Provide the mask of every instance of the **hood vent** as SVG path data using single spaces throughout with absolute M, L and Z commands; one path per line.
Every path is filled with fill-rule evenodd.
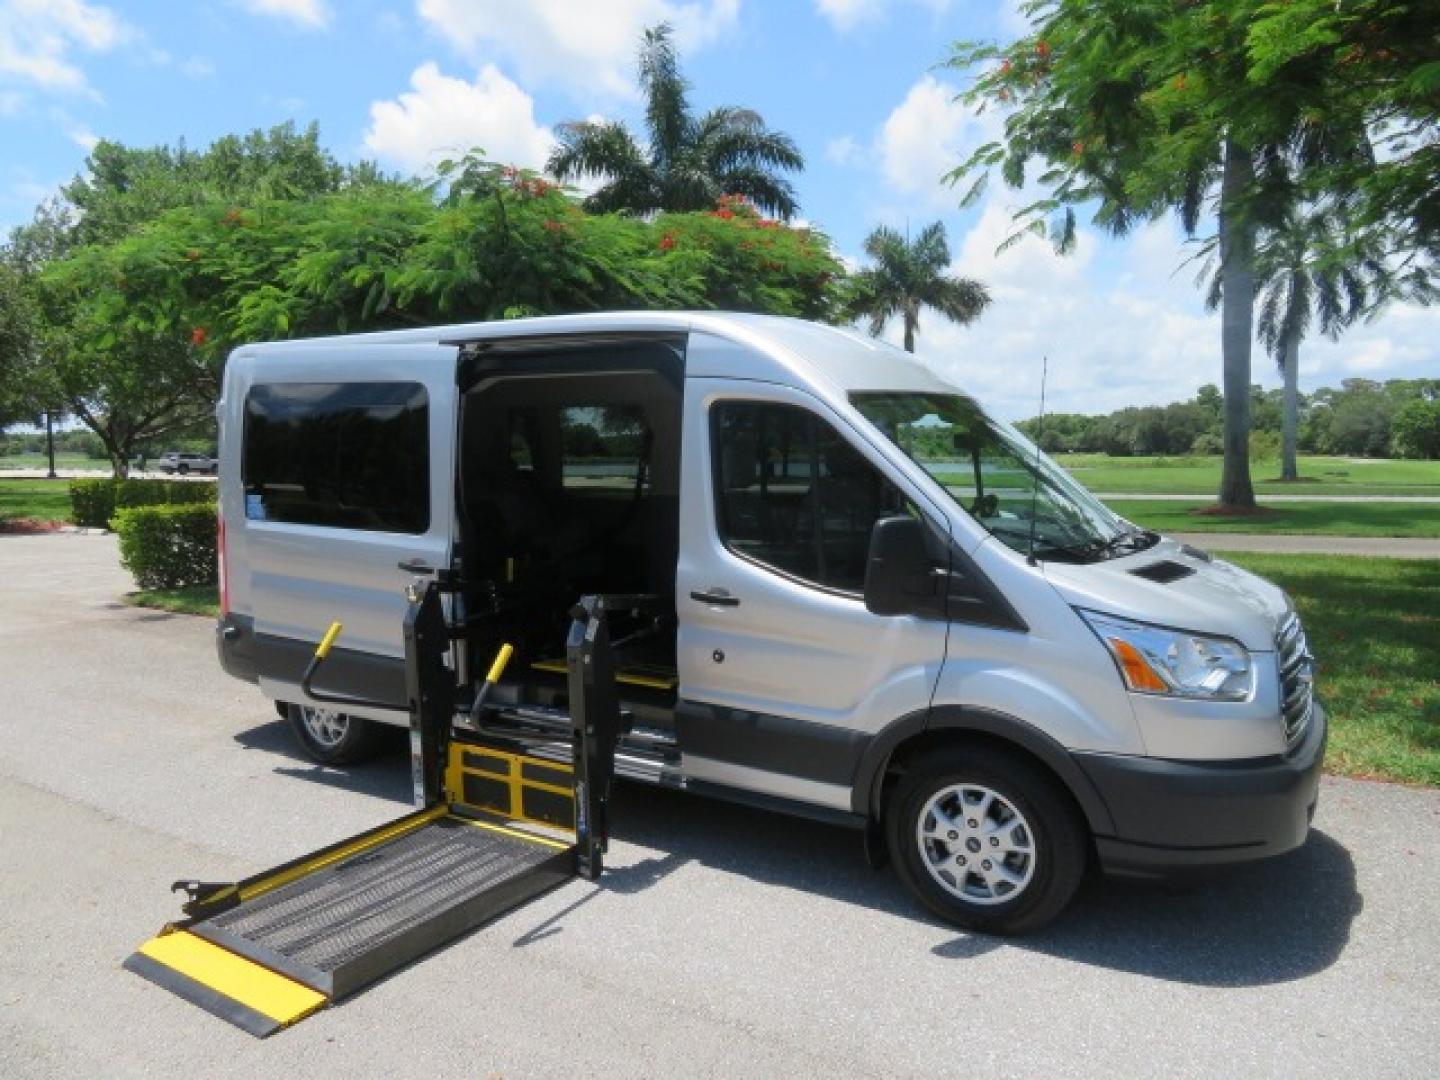
M 1134 575 L 1163 584 L 1172 582 L 1186 577 L 1195 573 L 1194 569 L 1179 563 L 1167 560 L 1161 560 L 1143 567 L 1129 571 Z
M 1189 557 L 1208 563 L 1213 561 L 1213 557 L 1208 552 L 1188 544 L 1183 544 L 1180 549 L 1180 553 Z

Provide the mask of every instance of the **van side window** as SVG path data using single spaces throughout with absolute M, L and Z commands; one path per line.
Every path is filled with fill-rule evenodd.
M 614 405 L 562 407 L 559 411 L 562 457 L 562 487 L 569 489 L 619 489 L 634 493 L 644 491 L 649 481 L 648 470 L 653 438 L 642 407 L 623 405 Z
M 784 404 L 753 402 L 722 402 L 712 408 L 712 455 L 715 465 L 717 517 L 721 541 L 735 553 L 821 587 L 854 593 L 862 592 L 872 526 L 878 518 L 909 511 L 906 498 L 828 424 L 807 410 Z
M 365 530 L 418 534 L 429 529 L 429 479 L 428 395 L 422 384 L 408 382 L 283 383 L 254 385 L 246 399 L 242 474 L 247 518 Z

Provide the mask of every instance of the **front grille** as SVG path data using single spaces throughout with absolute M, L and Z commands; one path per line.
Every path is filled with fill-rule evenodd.
M 1305 633 L 1297 615 L 1291 612 L 1282 624 L 1276 640 L 1276 649 L 1281 688 L 1281 714 L 1288 748 L 1294 745 L 1303 736 L 1310 721 L 1313 707 L 1313 658 L 1309 651 Z

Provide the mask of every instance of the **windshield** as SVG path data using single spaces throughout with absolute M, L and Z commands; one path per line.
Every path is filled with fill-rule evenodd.
M 1014 428 L 987 415 L 976 400 L 961 394 L 880 391 L 851 393 L 854 406 L 922 469 L 931 475 L 967 513 L 1007 546 L 1040 559 L 1089 562 L 1149 547 L 1159 537 L 1141 532 L 1114 514 Z

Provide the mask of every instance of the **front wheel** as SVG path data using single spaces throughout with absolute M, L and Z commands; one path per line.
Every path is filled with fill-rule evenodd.
M 319 706 L 288 704 L 285 711 L 291 727 L 305 755 L 320 764 L 335 765 L 355 763 L 376 755 L 381 746 L 382 734 L 380 725 L 372 721 Z
M 987 747 L 955 747 L 921 758 L 898 784 L 889 806 L 887 836 L 891 857 L 905 886 L 937 916 L 957 926 L 1001 934 L 1018 934 L 1036 929 L 1053 919 L 1070 902 L 1083 876 L 1088 848 L 1084 828 L 1073 806 L 1046 775 L 1022 759 Z

